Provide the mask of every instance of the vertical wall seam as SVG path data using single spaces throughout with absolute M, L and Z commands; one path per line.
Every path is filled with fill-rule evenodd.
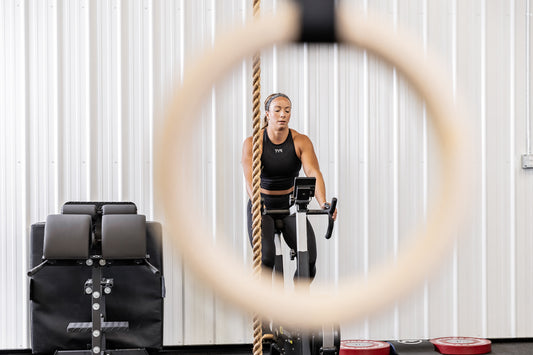
M 333 86 L 334 90 L 333 117 L 334 115 L 334 140 L 333 144 L 334 150 L 334 191 L 330 193 L 330 197 L 334 194 L 338 194 L 340 183 L 340 122 L 340 99 L 339 95 L 340 89 L 340 78 L 339 47 L 338 43 L 333 45 L 334 69 L 333 67 L 334 73 L 333 78 L 334 82 Z M 340 275 L 339 255 L 339 239 L 337 236 L 334 240 L 334 260 L 336 261 L 334 264 L 334 286 L 338 285 Z M 337 234 L 338 228 L 334 231 L 335 235 Z
M 399 135 L 400 118 L 399 111 L 399 90 L 397 69 L 393 65 L 392 70 L 392 101 L 391 105 L 392 115 L 392 173 L 392 222 L 392 252 L 395 260 L 397 261 L 399 245 L 399 196 L 400 177 L 399 172 L 399 161 L 401 158 L 401 149 L 399 145 L 400 140 Z M 400 325 L 399 302 L 395 300 L 393 311 L 393 327 L 392 332 L 394 339 L 399 339 Z M 393 27 L 396 32 L 398 25 L 398 0 L 392 1 L 392 17 Z
M 80 146 L 80 158 L 82 161 L 82 166 L 80 170 L 81 175 L 86 177 L 80 178 L 84 180 L 85 187 L 85 191 L 80 191 L 81 198 L 89 199 L 90 193 L 90 178 L 88 178 L 90 171 L 90 151 L 88 142 L 90 141 L 90 131 L 89 127 L 86 127 L 85 131 L 89 136 L 84 139 L 85 145 L 85 150 Z M 90 106 L 91 98 L 90 84 L 91 72 L 91 59 L 89 55 L 85 62 L 85 68 L 83 68 L 85 73 L 84 82 L 84 96 L 80 96 L 80 101 L 83 101 L 85 110 L 79 115 L 85 118 L 86 126 L 91 120 L 91 104 Z M 85 6 L 86 12 L 84 22 L 86 25 L 84 32 L 85 53 L 91 53 L 90 38 L 90 24 L 91 4 L 87 1 Z
M 242 92 L 241 101 L 244 103 L 241 107 L 241 114 L 242 119 L 241 124 L 242 128 L 241 133 L 241 144 L 248 136 L 248 126 L 251 122 L 250 116 L 248 114 L 248 104 L 249 106 L 248 92 L 251 92 L 251 85 L 249 84 L 248 73 L 248 68 L 251 64 L 249 59 L 242 60 L 241 69 L 241 84 L 243 89 Z M 241 187 L 241 191 L 244 208 L 241 211 L 241 219 L 246 222 L 241 224 L 242 235 L 244 236 L 242 246 L 242 260 L 246 261 L 248 258 L 249 250 L 247 234 L 248 236 L 247 225 L 247 207 L 248 195 L 245 181 L 243 177 L 243 183 Z M 240 23 L 245 24 L 248 18 L 246 3 L 251 3 L 246 0 L 241 0 L 241 8 L 243 9 Z
M 154 152 L 154 126 L 155 120 L 154 105 L 155 97 L 154 99 L 155 73 L 154 55 L 156 52 L 154 42 L 154 31 L 155 25 L 153 16 L 155 16 L 154 5 L 155 4 L 151 3 L 150 10 L 150 14 L 147 18 L 149 22 L 149 33 L 148 37 L 150 50 L 148 56 L 149 63 L 148 64 L 149 71 L 148 86 L 148 107 L 149 119 L 148 126 L 149 130 L 148 141 L 148 157 L 145 157 L 145 163 L 143 169 L 148 169 L 149 188 L 145 190 L 149 192 L 148 210 L 145 212 L 150 220 L 153 220 L 154 216 L 154 194 L 151 192 L 154 191 L 154 170 L 155 166 L 153 162 Z
M 179 32 L 180 42 L 179 41 L 180 48 L 179 68 L 180 76 L 180 84 L 183 83 L 185 59 L 185 12 L 186 12 L 184 0 L 180 0 L 180 4 L 181 10 L 179 20 L 180 25 L 179 29 L 180 33 Z M 186 297 L 185 287 L 183 287 L 183 283 L 182 281 L 181 294 L 182 304 L 181 304 L 183 316 L 181 320 L 181 335 L 182 343 L 185 343 L 186 330 L 185 315 L 185 303 L 184 301 Z M 185 265 L 183 260 L 181 258 L 181 281 L 185 280 Z
M 0 21 L 0 48 L 2 56 L 0 58 L 0 96 L 0 114 L 4 114 L 7 116 L 8 109 L 7 104 L 7 91 L 6 89 L 8 81 L 7 75 L 8 57 L 4 49 L 8 47 L 6 40 L 6 34 L 8 25 L 6 3 L 0 3 L 0 17 L 3 21 Z M 5 279 L 11 273 L 7 272 L 9 262 L 8 255 L 10 254 L 8 250 L 10 240 L 7 238 L 0 238 L 0 269 L 2 272 L 0 275 L 0 283 L 4 286 L 0 295 L 0 304 L 10 304 L 9 296 L 5 289 L 12 290 L 15 288 Z M 8 198 L 6 196 L 9 177 L 2 174 L 0 177 L 0 196 L 2 196 L 2 201 L 0 201 L 0 212 L 3 218 L 0 227 L 0 235 L 9 234 L 8 215 L 7 209 Z M 8 155 L 7 148 L 9 144 L 7 132 L 8 128 L 8 120 L 0 118 L 0 147 L 0 166 L 7 166 Z M 0 342 L 5 343 L 11 341 L 14 337 L 12 333 L 14 327 L 6 327 L 6 331 L 0 332 Z M 0 327 L 2 327 L 15 318 L 8 309 L 0 320 Z
M 423 126 L 422 130 L 423 134 L 423 164 L 422 168 L 423 174 L 423 215 L 425 221 L 427 217 L 428 207 L 429 181 L 428 147 L 429 143 L 427 118 L 427 110 L 426 103 L 424 100 L 423 105 Z M 429 281 L 426 279 L 424 283 L 423 310 L 424 308 L 424 338 L 428 340 L 430 332 L 430 323 L 429 290 Z M 423 0 L 423 42 L 424 54 L 427 58 L 428 48 L 428 20 L 429 15 L 428 8 L 428 0 Z
M 370 170 L 369 164 L 370 156 L 370 141 L 369 137 L 370 117 L 370 113 L 369 109 L 370 103 L 370 82 L 368 70 L 369 68 L 368 50 L 363 50 L 363 80 L 364 84 L 363 101 L 363 128 L 364 132 L 363 137 L 364 156 L 365 162 L 364 166 L 363 197 L 363 203 L 364 209 L 363 213 L 364 217 L 363 221 L 364 225 L 364 257 L 364 277 L 367 278 L 369 271 L 369 258 L 370 236 L 369 220 L 370 216 L 369 212 L 370 206 L 369 192 Z M 364 335 L 367 339 L 370 334 L 370 325 L 369 318 L 366 316 L 364 324 Z M 364 12 L 365 16 L 368 16 L 368 0 L 364 0 Z
M 310 110 L 309 85 L 309 46 L 306 42 L 303 45 L 303 81 L 304 95 L 303 116 L 304 114 L 303 130 L 305 134 L 309 134 L 309 114 Z
M 482 336 L 488 336 L 488 265 L 487 254 L 488 250 L 487 219 L 487 209 L 486 205 L 487 199 L 487 173 L 486 138 L 486 126 L 487 122 L 486 111 L 486 53 L 486 10 L 485 1 L 480 0 L 481 32 L 481 51 L 480 55 L 481 61 L 480 89 L 481 93 L 480 111 L 481 125 L 479 134 L 481 138 L 480 140 L 481 162 L 481 191 L 480 211 L 481 219 L 480 223 L 481 227 L 481 264 L 482 273 L 481 277 L 482 299 L 481 305 L 482 309 Z
M 525 16 L 526 24 L 526 28 L 525 59 L 526 92 L 525 109 L 526 115 L 525 119 L 526 123 L 526 150 L 527 154 L 532 154 L 531 145 L 531 124 L 530 105 L 531 83 L 531 73 L 530 50 L 531 46 L 530 41 L 530 32 L 531 10 L 530 6 L 531 2 L 530 0 L 526 0 L 526 12 Z
M 272 47 L 272 72 L 270 75 L 272 79 L 272 92 L 277 92 L 279 91 L 278 86 L 278 74 L 279 76 L 278 67 L 278 46 L 279 45 L 275 44 Z M 277 14 L 277 10 L 278 0 L 274 0 L 273 5 L 273 12 Z
M 217 103 L 216 90 L 214 85 L 211 91 L 211 131 L 212 139 L 211 143 L 212 167 L 211 175 L 212 179 L 211 184 L 213 193 L 212 194 L 212 203 L 211 207 L 212 211 L 212 223 L 213 243 L 217 242 L 216 238 L 217 230 L 217 205 L 218 201 L 217 194 L 217 145 L 218 145 L 216 125 L 217 121 L 216 109 Z M 213 335 L 213 342 L 216 343 L 217 335 L 217 325 L 216 298 L 214 292 L 211 295 L 212 300 L 213 318 L 213 323 L 212 327 Z M 211 0 L 211 15 L 210 19 L 211 23 L 211 46 L 214 46 L 215 40 L 216 19 L 215 18 L 215 0 Z
M 87 179 L 86 182 L 86 194 L 85 198 L 90 199 L 93 197 L 93 183 L 94 179 L 91 173 L 93 166 L 93 154 L 90 143 L 94 133 L 91 124 L 91 117 L 94 111 L 98 112 L 98 110 L 93 108 L 93 100 L 95 99 L 93 91 L 93 82 L 92 78 L 97 74 L 94 71 L 94 62 L 98 60 L 95 58 L 97 53 L 88 57 L 87 64 L 87 79 L 86 84 L 87 106 L 86 110 L 87 116 L 85 122 L 85 129 L 87 133 L 87 138 L 85 141 L 85 155 L 86 162 L 85 166 Z M 87 26 L 86 33 L 87 53 L 92 53 L 94 38 L 91 30 L 91 26 L 93 23 L 94 13 L 96 10 L 96 6 L 91 2 L 87 2 Z
M 58 211 L 59 197 L 59 138 L 59 117 L 58 113 L 59 97 L 59 83 L 58 76 L 60 69 L 58 63 L 58 52 L 59 48 L 58 41 L 59 35 L 57 27 L 58 26 L 57 9 L 57 2 L 54 0 L 47 0 L 46 7 L 52 9 L 47 9 L 47 31 L 48 39 L 53 40 L 52 48 L 46 49 L 47 53 L 47 58 L 46 62 L 47 66 L 46 70 L 48 77 L 48 82 L 53 84 L 53 88 L 46 95 L 46 100 L 53 107 L 48 107 L 48 119 L 53 122 L 48 129 L 49 137 L 57 138 L 52 140 L 50 149 L 52 150 L 51 155 L 52 158 L 50 171 L 53 179 L 53 190 L 50 197 L 51 201 L 45 209 L 47 213 Z M 50 206 L 53 206 L 53 210 L 50 212 Z M 50 74 L 56 74 L 52 78 Z
M 61 7 L 58 3 L 56 7 L 57 15 L 57 24 L 58 30 L 56 31 L 57 43 L 57 75 L 58 81 L 57 110 L 57 140 L 56 138 L 57 156 L 56 161 L 57 177 L 56 181 L 57 185 L 57 201 L 56 208 L 60 208 L 58 204 L 65 199 L 64 188 L 65 184 L 64 180 L 65 180 L 64 176 L 61 172 L 65 170 L 65 166 L 68 167 L 68 163 L 65 158 L 65 155 L 59 152 L 65 152 L 63 139 L 66 114 L 65 106 L 63 98 L 65 90 L 64 79 L 64 73 L 65 67 L 63 57 L 63 49 L 65 46 L 65 37 L 68 33 L 62 30 L 63 20 L 63 11 L 61 11 Z
M 452 76 L 453 94 L 454 102 L 457 102 L 457 0 L 453 0 L 451 3 L 452 8 L 451 13 L 451 46 Z M 457 241 L 454 243 L 453 258 L 453 329 L 452 333 L 458 336 L 459 328 L 459 264 L 458 245 Z
M 180 53 L 179 64 L 180 82 L 182 85 L 183 81 L 184 72 L 185 56 L 185 7 L 184 1 L 186 0 L 180 0 L 180 5 L 181 9 L 179 21 L 180 25 L 179 32 L 180 30 L 179 37 Z
M 399 145 L 400 140 L 399 135 L 400 135 L 399 94 L 399 82 L 397 69 L 393 66 L 392 71 L 392 141 L 392 168 L 393 190 L 393 224 L 392 228 L 393 238 L 393 250 L 394 260 L 397 260 L 399 247 L 399 215 L 400 211 L 399 206 L 400 201 L 399 192 L 400 181 L 399 166 L 399 161 L 401 158 L 401 149 Z M 394 318 L 393 333 L 394 339 L 399 339 L 400 327 L 400 314 L 398 300 L 394 305 Z M 392 4 L 393 20 L 393 26 L 396 32 L 398 25 L 398 0 L 394 0 Z
M 124 179 L 126 166 L 125 161 L 125 155 L 128 149 L 124 149 L 125 140 L 130 145 L 129 139 L 124 137 L 129 133 L 123 128 L 127 120 L 124 114 L 124 106 L 129 95 L 125 95 L 123 91 L 129 89 L 124 87 L 124 78 L 122 66 L 126 59 L 128 67 L 132 65 L 131 57 L 130 53 L 123 50 L 124 42 L 129 50 L 129 38 L 124 35 L 124 21 L 127 21 L 126 26 L 129 24 L 129 17 L 127 13 L 124 17 L 123 8 L 123 4 L 120 0 L 116 0 L 118 4 L 116 24 L 119 44 L 121 49 L 116 52 L 115 65 L 117 65 L 116 76 L 116 86 L 114 95 L 117 99 L 117 118 L 110 117 L 110 121 L 116 120 L 115 123 L 119 128 L 119 132 L 117 132 L 117 150 L 115 157 L 111 157 L 111 168 L 113 171 L 114 159 L 116 156 L 116 171 L 118 172 L 116 198 L 122 201 L 126 195 L 128 199 L 132 199 L 132 195 L 124 190 L 130 185 L 124 183 Z M 133 111 L 129 108 L 126 112 L 130 115 Z M 112 147 L 112 142 L 109 142 L 109 146 Z M 126 58 L 122 57 L 126 52 Z M 111 17 L 109 21 L 114 22 Z M 112 131 L 109 135 L 111 138 Z M 131 86 L 131 82 L 127 83 Z
M 30 180 L 28 176 L 29 172 L 29 151 L 28 146 L 29 138 L 29 117 L 27 108 L 29 101 L 29 86 L 28 82 L 29 78 L 29 63 L 28 48 L 29 38 L 28 34 L 29 28 L 28 11 L 28 7 L 26 2 L 21 1 L 22 10 L 22 26 L 23 32 L 21 36 L 24 42 L 21 46 L 22 51 L 21 55 L 24 70 L 21 78 L 23 97 L 23 103 L 21 106 L 22 111 L 21 115 L 23 119 L 23 128 L 22 133 L 24 141 L 24 146 L 21 156 L 23 160 L 21 175 L 23 179 L 22 187 L 22 221 L 23 225 L 21 230 L 25 231 L 23 247 L 24 248 L 23 269 L 29 268 L 29 244 L 31 217 L 30 209 L 31 203 L 29 200 L 30 196 L 29 184 Z M 30 302 L 26 301 L 23 310 L 23 315 L 25 322 L 25 326 L 23 338 L 27 344 L 31 344 L 30 337 Z M 24 294 L 24 299 L 29 301 L 29 294 L 28 283 L 26 283 Z
M 516 337 L 516 318 L 517 314 L 516 303 L 516 242 L 515 225 L 516 221 L 515 212 L 515 197 L 516 193 L 515 184 L 515 133 L 514 129 L 515 115 L 515 77 L 514 75 L 515 67 L 515 0 L 509 1 L 510 21 L 509 27 L 510 31 L 509 38 L 510 63 L 509 74 L 509 95 L 510 97 L 509 101 L 510 105 L 509 130 L 510 134 L 509 141 L 509 150 L 510 154 L 509 159 L 509 172 L 510 184 L 509 188 L 510 204 L 509 208 L 510 212 L 510 218 L 509 222 L 510 232 L 510 298 L 510 318 L 511 326 L 510 333 L 511 337 Z

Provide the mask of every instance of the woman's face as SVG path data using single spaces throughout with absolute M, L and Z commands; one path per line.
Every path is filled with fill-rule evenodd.
M 269 109 L 266 113 L 268 121 L 268 126 L 269 126 L 275 129 L 283 129 L 287 128 L 290 120 L 291 114 L 291 102 L 287 98 L 283 97 L 276 97 L 270 104 Z

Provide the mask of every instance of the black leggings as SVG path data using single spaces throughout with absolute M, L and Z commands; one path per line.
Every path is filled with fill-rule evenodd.
M 275 218 L 267 215 L 262 215 L 262 262 L 263 268 L 273 269 L 275 261 L 275 246 L 274 242 L 275 224 Z M 309 269 L 310 279 L 314 278 L 316 271 L 316 261 L 317 255 L 315 234 L 309 220 L 307 220 L 307 238 L 309 257 Z M 281 230 L 284 240 L 290 248 L 296 251 L 296 219 L 294 215 L 288 216 L 282 218 L 284 227 Z M 289 209 L 289 195 L 285 195 L 275 196 L 262 194 L 266 209 Z M 248 233 L 251 244 L 253 239 L 252 228 L 252 204 L 249 199 L 247 209 Z

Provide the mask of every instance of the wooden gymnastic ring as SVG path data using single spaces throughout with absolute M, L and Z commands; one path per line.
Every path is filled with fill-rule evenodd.
M 298 36 L 299 13 L 294 4 L 279 5 L 276 17 L 263 15 L 261 19 L 217 38 L 213 47 L 207 50 L 185 73 L 182 86 L 175 92 L 166 116 L 156 152 L 156 189 L 158 202 L 163 204 L 165 216 L 166 234 L 172 237 L 191 270 L 213 288 L 217 295 L 235 303 L 245 310 L 290 326 L 297 326 L 309 329 L 366 316 L 392 303 L 424 280 L 430 270 L 435 268 L 452 245 L 461 217 L 468 205 L 468 188 L 470 176 L 468 169 L 470 152 L 465 135 L 464 118 L 457 108 L 452 95 L 451 87 L 445 77 L 437 71 L 434 63 L 425 52 L 401 31 L 368 16 L 359 15 L 345 4 L 341 4 L 337 11 L 338 36 L 341 41 L 367 50 L 394 66 L 403 74 L 425 101 L 441 148 L 442 183 L 436 201 L 429 205 L 426 223 L 421 223 L 408 247 L 402 249 L 395 261 L 379 266 L 366 278 L 361 276 L 342 282 L 332 290 L 319 285 L 311 294 L 295 287 L 295 292 L 288 292 L 266 280 L 256 280 L 245 267 L 227 256 L 233 253 L 225 246 L 212 244 L 211 234 L 200 217 L 190 188 L 195 182 L 187 177 L 187 149 L 192 138 L 191 130 L 198 121 L 194 117 L 213 85 L 244 58 L 267 46 L 294 41 Z

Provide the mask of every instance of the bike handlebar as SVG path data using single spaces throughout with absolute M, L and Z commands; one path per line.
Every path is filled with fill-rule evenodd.
M 333 219 L 333 215 L 336 209 L 337 202 L 337 198 L 332 198 L 331 206 L 329 207 L 328 216 L 329 214 L 328 223 L 328 227 L 326 235 L 326 239 L 330 239 L 332 234 L 333 229 L 335 220 Z
M 327 231 L 325 236 L 326 240 L 331 238 L 334 225 L 333 215 L 335 211 L 337 203 L 337 198 L 332 198 L 331 204 L 326 204 L 326 208 L 320 209 L 311 210 L 307 210 L 306 215 L 321 215 L 328 214 L 328 226 Z M 290 214 L 290 209 L 270 209 L 272 210 L 263 209 L 263 215 L 280 216 L 286 216 Z
M 337 198 L 332 198 L 331 204 L 327 204 L 326 208 L 319 210 L 310 210 L 309 209 L 308 214 L 314 215 L 319 214 L 327 214 L 329 215 L 328 222 L 328 228 L 325 237 L 326 239 L 330 239 L 333 231 L 334 223 L 333 215 L 335 211 L 337 203 Z

